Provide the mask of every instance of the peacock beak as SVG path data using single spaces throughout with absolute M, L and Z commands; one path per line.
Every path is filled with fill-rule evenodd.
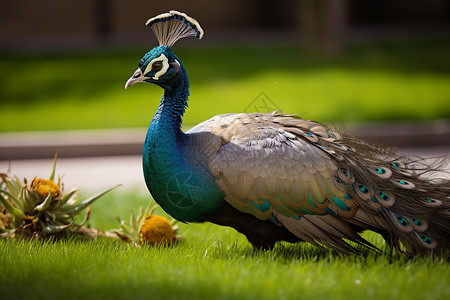
M 136 83 L 143 82 L 145 78 L 140 68 L 138 68 L 135 72 L 128 80 L 125 85 L 125 89 L 126 89 L 130 86 Z

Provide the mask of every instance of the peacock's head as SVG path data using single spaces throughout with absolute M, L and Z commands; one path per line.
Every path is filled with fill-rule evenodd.
M 139 67 L 130 79 L 126 83 L 125 88 L 139 82 L 149 82 L 157 84 L 166 90 L 171 90 L 181 73 L 184 73 L 184 68 L 172 51 L 171 48 L 176 41 L 185 37 L 194 36 L 201 39 L 203 35 L 203 31 L 198 22 L 185 14 L 175 11 L 171 11 L 168 13 L 164 13 L 148 20 L 146 24 L 153 30 L 159 42 L 159 45 L 146 53 L 139 63 Z
M 168 46 L 157 46 L 145 54 L 139 63 L 139 67 L 125 84 L 125 88 L 139 82 L 148 82 L 157 84 L 166 90 L 170 90 L 175 83 L 178 76 L 183 67 L 177 58 Z

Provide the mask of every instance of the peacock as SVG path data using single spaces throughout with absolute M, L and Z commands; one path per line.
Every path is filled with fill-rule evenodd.
M 278 112 L 266 113 L 231 113 L 214 116 L 184 133 L 181 129 L 182 118 L 188 105 L 189 85 L 186 69 L 171 49 L 178 39 L 193 36 L 201 40 L 204 32 L 196 20 L 181 12 L 171 11 L 149 19 L 146 25 L 152 29 L 160 44 L 143 55 L 138 68 L 126 83 L 125 88 L 140 82 L 150 82 L 163 88 L 164 93 L 148 129 L 143 150 L 143 171 L 146 184 L 153 198 L 169 215 L 182 222 L 208 222 L 233 228 L 244 235 L 256 249 L 271 249 L 278 241 L 295 242 L 308 242 L 320 248 L 330 248 L 345 253 L 358 253 L 359 249 L 347 241 L 376 250 L 373 245 L 358 234 L 369 229 L 382 235 L 391 249 L 411 255 L 426 254 L 443 255 L 449 247 L 450 225 L 450 180 L 430 178 L 435 171 L 442 171 L 447 161 L 445 158 L 431 163 L 417 157 L 399 155 L 394 150 L 381 146 L 375 146 L 327 125 Z

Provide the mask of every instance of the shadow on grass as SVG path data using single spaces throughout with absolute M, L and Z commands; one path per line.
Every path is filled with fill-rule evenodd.
M 244 246 L 236 240 L 231 243 L 225 243 L 219 240 L 213 243 L 208 249 L 206 257 L 214 259 L 232 260 L 241 259 L 246 259 L 250 260 L 259 259 L 286 264 L 295 262 L 322 263 L 331 262 L 354 263 L 366 265 L 370 265 L 377 261 L 384 264 L 394 264 L 398 266 L 405 266 L 414 263 L 424 263 L 428 264 L 439 263 L 448 263 L 448 257 L 450 257 L 450 250 L 438 256 L 428 255 L 409 256 L 402 252 L 395 251 L 385 244 L 379 245 L 379 250 L 373 249 L 360 245 L 352 244 L 357 252 L 353 253 L 343 253 L 333 249 L 324 247 L 319 248 L 305 242 L 293 243 L 281 242 L 276 244 L 275 248 L 268 250 L 256 250 L 249 244 Z

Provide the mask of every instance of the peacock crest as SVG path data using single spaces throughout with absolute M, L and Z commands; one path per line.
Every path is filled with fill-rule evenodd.
M 160 46 L 165 46 L 172 47 L 175 43 L 177 41 L 182 38 L 194 36 L 200 39 L 202 38 L 204 33 L 199 23 L 194 19 L 190 17 L 183 13 L 173 10 L 168 13 L 164 13 L 150 19 L 146 22 L 146 26 L 150 27 L 153 31 L 158 40 Z

